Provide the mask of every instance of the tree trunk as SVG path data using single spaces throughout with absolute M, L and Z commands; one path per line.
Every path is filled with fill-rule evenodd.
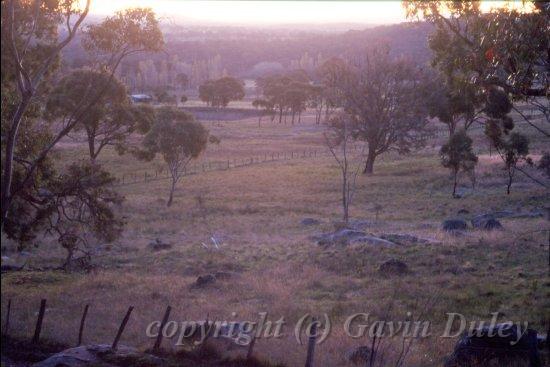
M 342 171 L 343 175 L 342 190 L 342 195 L 343 215 L 343 219 L 344 223 L 348 224 L 349 218 L 349 208 L 348 195 L 347 188 L 348 190 L 347 179 L 347 168 Z
M 510 171 L 509 173 L 509 177 L 507 185 L 507 195 L 510 195 L 511 191 L 511 188 L 513 180 L 513 175 Z
M 1 188 L 1 208 L 2 214 L 0 227 L 3 231 L 3 226 L 7 218 L 9 209 L 12 200 L 11 189 L 13 174 L 13 162 L 16 142 L 18 131 L 23 115 L 29 104 L 31 99 L 31 95 L 26 95 L 24 94 L 12 119 L 11 128 L 8 135 L 6 143 L 6 149 L 4 161 L 4 171 L 3 180 Z
M 374 164 L 376 156 L 376 153 L 375 148 L 371 148 L 369 143 L 369 148 L 367 158 L 363 172 L 365 174 L 369 174 L 367 175 L 373 174 L 374 170 Z
M 176 180 L 174 179 L 172 179 L 171 190 L 170 188 L 169 198 L 167 202 L 167 207 L 170 207 L 172 205 L 173 201 L 173 197 L 175 189 L 176 184 Z
M 92 164 L 95 164 L 96 158 L 97 156 L 95 150 L 95 139 L 94 141 L 93 137 L 88 137 L 88 144 L 89 150 L 90 160 Z

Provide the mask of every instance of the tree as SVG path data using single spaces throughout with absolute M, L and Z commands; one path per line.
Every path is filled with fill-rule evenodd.
M 441 76 L 433 78 L 429 88 L 428 105 L 430 117 L 436 117 L 441 122 L 446 125 L 449 131 L 449 136 L 453 135 L 460 127 L 459 125 L 462 121 L 462 129 L 468 130 L 478 118 L 481 112 L 481 106 L 483 101 L 482 97 L 472 85 L 464 82 L 463 80 L 452 75 L 448 75 L 445 77 Z
M 288 87 L 285 92 L 283 97 L 286 102 L 286 104 L 291 113 L 291 122 L 293 126 L 296 114 L 298 114 L 298 123 L 302 122 L 301 121 L 301 115 L 303 111 L 305 111 L 307 102 L 309 98 L 310 92 L 310 87 L 308 83 L 293 81 Z
M 264 115 L 268 115 L 271 116 L 271 120 L 272 122 L 275 117 L 275 112 L 274 107 L 272 103 L 266 100 L 262 99 L 257 99 L 252 102 L 253 107 L 257 109 L 261 109 L 261 113 L 258 118 L 258 125 L 260 128 L 261 124 L 261 120 Z
M 308 106 L 314 109 L 315 113 L 315 123 L 320 125 L 325 101 L 325 89 L 319 85 L 315 85 L 310 87 L 309 95 Z
M 479 1 L 402 1 L 408 16 L 413 19 L 422 17 L 435 25 L 435 31 L 430 40 L 430 47 L 433 52 L 433 64 L 440 70 L 453 70 L 462 76 L 463 81 L 473 85 L 482 93 L 490 91 L 497 87 L 502 89 L 510 100 L 527 102 L 539 110 L 550 124 L 550 108 L 548 101 L 550 59 L 547 52 L 550 38 L 547 28 L 550 6 L 547 2 L 537 1 L 526 1 L 523 6 L 532 10 L 523 12 L 517 9 L 503 7 L 488 13 L 482 13 Z M 517 107 L 512 106 L 522 119 L 547 138 L 550 134 L 547 130 L 531 121 Z
M 32 186 L 36 185 L 38 173 L 47 162 L 51 152 L 58 142 L 72 132 L 88 115 L 109 87 L 109 83 L 98 89 L 94 95 L 87 94 L 80 96 L 81 100 L 69 118 L 53 132 L 42 134 L 42 138 L 31 143 L 41 145 L 23 149 L 27 153 L 24 157 L 15 157 L 22 121 L 27 120 L 41 108 L 37 105 L 37 110 L 29 109 L 33 101 L 38 101 L 37 93 L 44 93 L 43 79 L 48 73 L 52 72 L 61 50 L 73 40 L 89 9 L 89 0 L 83 9 L 79 9 L 76 1 L 28 1 L 20 2 L 12 0 L 2 3 L 2 28 L 7 32 L 2 32 L 2 61 L 6 60 L 11 67 L 2 72 L 2 86 L 13 83 L 14 87 L 5 87 L 20 91 L 19 96 L 7 102 L 9 109 L 15 112 L 7 118 L 2 120 L 3 163 L 2 192 L 2 227 L 12 208 L 12 204 L 18 195 L 29 194 Z M 103 56 L 98 61 L 98 66 L 112 77 L 123 58 L 136 52 L 157 50 L 163 45 L 162 38 L 154 13 L 149 9 L 129 9 L 106 19 L 100 24 L 88 26 L 83 41 L 85 48 Z M 59 24 L 67 25 L 66 35 L 58 41 L 57 28 Z M 18 166 L 18 184 L 15 190 L 13 185 L 14 161 Z M 77 13 L 76 23 L 69 19 Z M 32 129 L 30 121 L 26 128 Z
M 143 134 L 151 127 L 152 109 L 147 106 L 133 106 L 128 99 L 125 86 L 104 72 L 97 72 L 92 70 L 80 69 L 72 72 L 61 79 L 50 94 L 46 106 L 46 116 L 51 120 L 68 120 L 80 103 L 83 95 L 94 95 L 105 85 L 109 85 L 95 105 L 90 108 L 87 115 L 83 117 L 82 121 L 75 127 L 75 131 L 84 130 L 87 137 L 90 160 L 94 163 L 105 146 L 113 146 L 122 155 L 128 148 L 127 140 L 130 135 L 136 132 Z
M 328 132 L 324 134 L 325 142 L 333 157 L 336 161 L 342 177 L 341 195 L 341 199 L 343 214 L 343 222 L 347 225 L 349 221 L 349 212 L 350 206 L 353 200 L 356 189 L 356 179 L 361 166 L 357 161 L 362 155 L 362 151 L 354 156 L 354 138 L 353 133 L 352 118 L 344 114 L 340 114 L 331 120 L 331 128 Z
M 244 83 L 241 81 L 232 77 L 225 77 L 215 80 L 209 80 L 207 81 L 199 87 L 199 98 L 210 106 L 215 107 L 226 107 L 232 101 L 241 100 L 245 97 Z
M 317 76 L 319 79 L 323 89 L 325 108 L 325 120 L 328 121 L 331 111 L 342 105 L 340 91 L 338 87 L 342 80 L 341 80 L 346 74 L 348 67 L 345 61 L 340 58 L 330 58 L 321 64 L 316 71 Z
M 443 145 L 440 150 L 441 162 L 444 167 L 451 170 L 453 177 L 453 189 L 452 196 L 457 197 L 456 192 L 458 181 L 458 176 L 460 171 L 472 174 L 478 161 L 478 158 L 472 150 L 472 139 L 467 135 L 465 130 L 460 130 L 450 136 L 448 142 Z
M 12 189 L 14 166 L 14 156 L 22 122 L 29 109 L 33 98 L 42 86 L 43 80 L 55 65 L 62 49 L 66 47 L 74 38 L 78 30 L 88 13 L 90 5 L 90 0 L 86 1 L 83 8 L 77 6 L 77 1 L 52 2 L 8 0 L 1 3 L 2 25 L 2 85 L 8 81 L 14 84 L 13 90 L 17 92 L 10 104 L 14 112 L 6 120 L 2 132 L 3 164 L 1 192 L 2 228 L 7 217 L 14 197 Z M 66 25 L 66 35 L 59 40 L 57 35 L 58 25 Z M 76 15 L 76 22 L 69 22 L 70 17 Z M 8 68 L 9 72 L 4 73 L 4 68 Z M 34 172 L 39 162 L 34 164 Z
M 182 104 L 183 105 L 188 101 L 188 97 L 186 95 L 182 95 L 180 99 L 180 101 Z
M 504 163 L 504 167 L 508 177 L 507 184 L 507 194 L 510 194 L 513 181 L 517 170 L 524 172 L 518 165 L 520 162 L 524 162 L 530 165 L 534 164 L 529 156 L 529 141 L 527 137 L 519 133 L 515 132 L 502 131 L 499 124 L 496 120 L 490 120 L 486 126 L 486 134 L 489 135 L 497 151 Z M 529 177 L 537 181 L 536 179 L 529 175 Z
M 43 202 L 35 219 L 47 222 L 45 228 L 48 233 L 54 234 L 61 245 L 68 253 L 64 265 L 65 269 L 70 269 L 74 255 L 78 252 L 82 252 L 88 262 L 91 260 L 90 241 L 96 241 L 111 242 L 118 238 L 122 232 L 124 221 L 117 216 L 115 209 L 120 206 L 124 199 L 123 197 L 108 187 L 113 184 L 114 178 L 98 165 L 85 163 L 70 165 L 65 173 L 49 183 L 48 188 L 43 188 L 40 197 Z
M 186 90 L 189 86 L 189 78 L 187 74 L 184 73 L 180 73 L 176 75 L 176 82 L 179 87 L 183 90 Z
M 425 82 L 424 75 L 420 69 L 413 64 L 403 59 L 396 60 L 390 59 L 388 47 L 369 49 L 364 59 L 359 60 L 357 64 L 348 66 L 338 78 L 337 86 L 343 109 L 351 118 L 354 128 L 354 134 L 357 139 L 364 141 L 368 144 L 366 162 L 363 172 L 367 174 L 373 173 L 375 159 L 381 154 L 391 150 L 404 154 L 410 152 L 413 148 L 421 146 L 424 142 L 428 114 L 425 98 Z
M 86 162 L 64 165 L 58 173 L 52 152 L 59 142 L 84 124 L 92 112 L 105 107 L 100 104 L 103 94 L 109 91 L 110 81 L 100 88 L 86 88 L 87 92 L 77 96 L 80 100 L 66 103 L 72 104 L 73 110 L 66 114 L 67 118 L 50 125 L 44 122 L 45 102 L 48 98 L 51 81 L 63 79 L 59 72 L 60 51 L 73 40 L 87 12 L 89 1 L 80 10 L 76 1 L 39 1 L 2 1 L 2 156 L 3 162 L 2 189 L 2 230 L 22 248 L 40 233 L 56 236 L 58 241 L 69 252 L 66 262 L 70 262 L 75 251 L 84 248 L 90 240 L 111 241 L 119 235 L 123 225 L 115 209 L 124 199 L 109 189 L 115 179 L 99 165 L 92 165 Z M 147 37 L 150 23 L 138 21 L 136 25 L 122 17 L 121 22 L 126 22 L 137 36 L 132 45 L 138 47 L 137 39 Z M 100 69 L 112 78 L 120 61 L 133 49 L 124 47 L 123 55 L 118 49 L 113 51 L 119 55 L 112 64 L 103 62 Z M 63 36 L 58 36 L 59 24 L 67 28 Z M 108 33 L 104 31 L 104 37 L 119 37 Z M 109 55 L 104 48 L 101 54 Z M 77 20 L 69 19 L 76 15 Z M 100 30 L 101 24 L 94 27 Z
M 186 167 L 191 160 L 197 158 L 207 146 L 209 132 L 202 124 L 195 122 L 193 116 L 181 111 L 170 108 L 162 108 L 156 112 L 156 121 L 151 130 L 148 132 L 143 141 L 143 149 L 138 153 L 138 157 L 145 160 L 153 160 L 157 154 L 161 155 L 169 170 L 171 177 L 171 184 L 167 206 L 171 206 L 176 185 L 181 177 L 185 172 Z

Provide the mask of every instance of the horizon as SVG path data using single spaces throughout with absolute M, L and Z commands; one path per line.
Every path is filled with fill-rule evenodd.
M 271 27 L 275 26 L 338 25 L 369 25 L 373 26 L 395 24 L 408 21 L 401 1 L 301 1 L 297 2 L 289 1 L 259 1 L 209 0 L 205 1 L 193 0 L 117 0 L 116 2 L 105 0 L 92 1 L 89 15 L 102 17 L 110 15 L 117 11 L 132 7 L 149 7 L 153 9 L 161 21 L 178 25 L 184 22 L 191 25 L 250 26 Z M 520 1 L 482 1 L 482 7 L 485 12 L 497 7 L 502 7 L 508 4 L 514 7 L 521 7 L 525 5 Z

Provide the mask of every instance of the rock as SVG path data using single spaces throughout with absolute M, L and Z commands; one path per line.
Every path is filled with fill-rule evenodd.
M 472 225 L 474 228 L 487 230 L 502 229 L 502 226 L 500 222 L 491 214 L 482 214 L 484 215 L 479 215 L 475 217 L 471 220 Z
M 156 238 L 154 242 L 149 243 L 149 247 L 152 251 L 156 251 L 167 250 L 172 248 L 172 244 L 163 242 L 158 238 Z
M 391 259 L 386 261 L 379 266 L 378 272 L 383 275 L 397 275 L 399 276 L 407 274 L 409 271 L 408 266 L 403 262 L 399 260 L 395 259 Z
M 402 245 L 421 244 L 427 244 L 431 242 L 430 240 L 419 238 L 415 236 L 408 234 L 384 234 L 380 236 L 381 238 L 392 242 L 396 244 Z
M 540 218 L 544 216 L 546 214 L 542 211 L 531 211 L 533 212 L 523 213 L 517 213 L 511 216 L 512 218 L 521 219 L 527 219 Z
M 395 246 L 396 244 L 392 242 L 369 234 L 365 232 L 347 228 L 330 233 L 324 234 L 312 237 L 319 245 L 325 246 L 337 244 L 341 245 L 356 244 L 384 245 L 391 246 Z
M 216 278 L 214 275 L 210 274 L 206 274 L 206 275 L 199 276 L 195 282 L 191 287 L 193 289 L 197 289 L 204 288 L 216 282 Z
M 364 235 L 366 236 L 357 237 L 350 240 L 350 243 L 354 244 L 358 243 L 367 244 L 375 246 L 396 246 L 397 244 L 388 240 L 374 236 L 368 235 Z
M 112 350 L 110 345 L 90 345 L 88 346 L 82 346 L 65 350 L 50 357 L 45 360 L 31 365 L 34 367 L 93 367 L 91 366 L 113 367 L 122 365 L 135 366 L 149 366 L 154 367 L 163 365 L 163 359 L 140 352 L 136 349 L 124 346 L 119 346 L 116 351 Z
M 346 352 L 346 359 L 353 364 L 357 366 L 362 366 L 366 365 L 369 361 L 371 354 L 372 353 L 370 348 L 366 346 L 360 346 L 355 348 L 354 348 Z
M 506 324 L 489 325 L 476 329 L 473 333 L 467 334 L 463 334 L 455 346 L 454 352 L 447 359 L 445 363 L 445 367 L 460 367 L 483 366 L 489 367 L 512 366 L 520 366 L 541 367 L 542 365 L 538 351 L 538 345 L 539 341 L 536 331 L 531 329 L 523 330 L 519 330 L 517 326 L 506 322 Z M 516 342 L 520 334 L 523 334 L 517 343 Z
M 467 222 L 465 220 L 461 219 L 446 219 L 442 224 L 442 229 L 447 232 L 451 232 L 465 230 L 468 228 Z
M 309 226 L 318 225 L 320 224 L 320 221 L 316 219 L 312 218 L 304 218 L 300 223 L 305 226 Z
M 463 208 L 457 211 L 458 215 L 466 215 L 471 213 L 466 209 Z
M 316 236 L 312 237 L 317 241 L 317 244 L 321 245 L 325 245 L 340 244 L 345 245 L 349 244 L 352 239 L 368 235 L 364 232 L 355 230 L 347 228 L 330 233 L 323 234 Z

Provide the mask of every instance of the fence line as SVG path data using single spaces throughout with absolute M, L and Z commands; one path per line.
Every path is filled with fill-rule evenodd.
M 313 367 L 314 354 L 318 336 L 317 329 L 318 322 L 313 316 L 312 321 L 311 329 L 308 336 L 308 343 L 306 352 L 305 367 Z M 153 348 L 145 352 L 155 355 L 162 354 L 162 350 L 161 345 L 163 337 L 165 334 L 171 309 L 169 304 L 160 323 L 157 337 L 153 338 L 154 342 Z M 40 336 L 46 313 L 46 306 L 47 300 L 43 298 L 40 302 L 39 310 L 34 334 L 30 342 L 36 346 L 40 344 Z M 134 306 L 129 306 L 119 327 L 110 348 L 112 351 L 116 351 L 120 340 L 126 327 L 129 322 Z M 84 322 L 91 306 L 86 303 L 78 331 L 78 340 L 76 347 L 81 346 L 83 341 L 84 326 Z M 249 333 L 252 337 L 248 345 L 245 345 L 246 349 L 246 360 L 251 360 L 253 357 L 253 350 L 256 340 L 257 331 L 254 330 Z M 9 337 L 9 318 L 12 304 L 12 300 L 8 298 L 6 319 L 6 323 L 2 333 L 3 338 Z M 213 335 L 209 327 L 207 334 L 207 338 Z M 209 319 L 207 314 L 205 321 L 208 325 Z M 216 320 L 212 320 L 212 325 L 215 325 Z M 235 337 L 229 333 L 228 337 Z
M 331 153 L 327 150 L 321 149 L 306 149 L 298 151 L 271 153 L 266 153 L 262 155 L 256 155 L 249 158 L 239 158 L 229 159 L 225 161 L 208 161 L 192 165 L 184 169 L 183 176 L 189 176 L 207 172 L 222 171 L 266 163 L 286 161 L 296 159 L 305 159 L 328 156 Z M 118 187 L 170 179 L 171 176 L 167 168 L 163 168 L 155 171 L 141 171 L 123 175 L 116 178 L 114 186 Z
M 331 156 L 329 149 L 318 148 L 316 149 L 310 149 L 294 150 L 289 152 L 265 153 L 262 155 L 256 155 L 249 158 L 236 158 L 223 161 L 208 161 L 191 165 L 185 169 L 182 176 L 189 176 L 208 172 L 223 171 L 260 164 L 285 161 L 296 159 L 310 159 Z M 171 179 L 170 172 L 165 168 L 157 170 L 144 170 L 122 175 L 115 178 L 116 181 L 113 186 L 119 187 Z M 443 129 L 439 129 L 430 132 L 428 136 L 431 139 L 449 136 L 448 130 Z M 354 144 L 354 150 L 359 148 Z

